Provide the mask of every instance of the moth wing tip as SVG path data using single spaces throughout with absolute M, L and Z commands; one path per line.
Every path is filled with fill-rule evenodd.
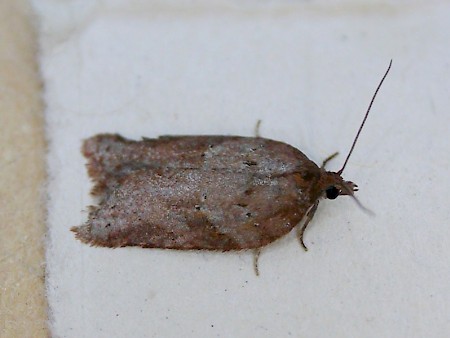
M 91 232 L 91 224 L 83 224 L 85 225 L 71 227 L 70 230 L 75 233 L 75 238 L 83 243 L 91 246 L 92 247 L 104 247 L 115 248 L 129 245 L 125 242 L 117 243 L 113 241 L 103 240 L 97 236 L 93 236 Z
M 95 242 L 91 235 L 90 230 L 90 226 L 88 225 L 83 225 L 81 226 L 74 226 L 70 228 L 70 232 L 71 231 L 75 233 L 75 238 L 79 240 L 84 243 L 88 244 L 92 246 L 95 245 Z

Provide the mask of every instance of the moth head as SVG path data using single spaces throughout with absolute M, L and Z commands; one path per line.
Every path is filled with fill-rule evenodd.
M 320 184 L 322 192 L 322 197 L 333 200 L 342 195 L 348 195 L 354 197 L 354 192 L 358 191 L 358 186 L 354 183 L 350 181 L 345 181 L 338 173 L 332 172 L 324 172 L 321 178 Z
M 333 200 L 340 196 L 344 196 L 346 195 L 352 197 L 359 207 L 369 214 L 373 214 L 374 213 L 362 205 L 360 201 L 354 196 L 354 192 L 358 191 L 358 187 L 354 182 L 344 180 L 338 172 L 328 172 L 324 170 L 322 173 L 319 184 L 322 192 L 321 197 Z

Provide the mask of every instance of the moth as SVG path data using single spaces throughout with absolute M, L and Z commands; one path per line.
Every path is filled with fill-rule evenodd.
M 358 185 L 341 177 L 364 125 L 376 96 L 392 65 L 392 59 L 376 90 L 342 168 L 336 172 L 325 171 L 325 165 L 335 154 L 326 159 L 320 168 L 299 150 L 285 143 L 259 137 L 219 136 L 165 136 L 154 139 L 144 138 L 140 141 L 133 141 L 116 134 L 102 134 L 94 136 L 84 141 L 82 151 L 88 162 L 87 166 L 89 175 L 95 183 L 92 194 L 98 198 L 98 206 L 91 206 L 86 224 L 71 228 L 78 240 L 94 246 L 113 247 L 138 246 L 145 248 L 156 248 L 186 250 L 210 250 L 225 251 L 255 249 L 255 269 L 258 274 L 257 259 L 260 249 L 285 235 L 297 226 L 300 243 L 307 250 L 303 237 L 304 232 L 313 217 L 322 198 L 333 199 L 343 195 L 353 197 Z

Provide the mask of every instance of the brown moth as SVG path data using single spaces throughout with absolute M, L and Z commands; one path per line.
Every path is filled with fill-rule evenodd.
M 257 273 L 257 259 L 260 249 L 288 233 L 304 219 L 303 225 L 298 227 L 299 238 L 304 249 L 303 232 L 313 217 L 321 198 L 334 199 L 341 195 L 353 196 L 358 187 L 352 182 L 344 180 L 341 176 L 355 145 L 379 89 L 391 67 L 392 61 L 377 88 L 343 166 L 338 172 L 329 172 L 324 169 L 326 163 L 337 154 L 331 156 L 319 167 L 296 148 L 284 143 L 259 137 L 217 136 L 167 136 L 139 141 L 128 140 L 119 135 L 101 134 L 85 140 L 82 151 L 88 162 L 88 173 L 96 184 L 91 193 L 99 198 L 99 205 L 91 208 L 86 224 L 71 229 L 82 242 L 96 246 L 113 247 L 138 246 L 146 248 L 218 250 L 222 251 L 256 249 L 255 269 Z

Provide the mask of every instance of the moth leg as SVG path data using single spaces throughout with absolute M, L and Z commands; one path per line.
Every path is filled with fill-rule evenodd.
M 305 230 L 309 223 L 312 219 L 317 209 L 319 202 L 320 201 L 316 201 L 315 203 L 306 214 L 306 220 L 302 226 L 301 228 L 297 228 L 298 230 L 298 232 L 299 240 L 301 244 L 305 251 L 308 251 L 308 249 L 305 244 L 303 238 Z
M 254 269 L 256 276 L 259 276 L 259 270 L 258 263 L 261 252 L 261 248 L 257 248 L 253 250 L 254 256 Z
M 254 129 L 255 137 L 259 138 L 260 136 L 261 138 L 260 133 L 260 126 L 262 121 L 259 119 L 258 119 Z
M 334 158 L 340 153 L 338 152 L 336 152 L 326 158 L 323 162 L 321 168 L 324 169 L 325 169 L 326 164 Z

